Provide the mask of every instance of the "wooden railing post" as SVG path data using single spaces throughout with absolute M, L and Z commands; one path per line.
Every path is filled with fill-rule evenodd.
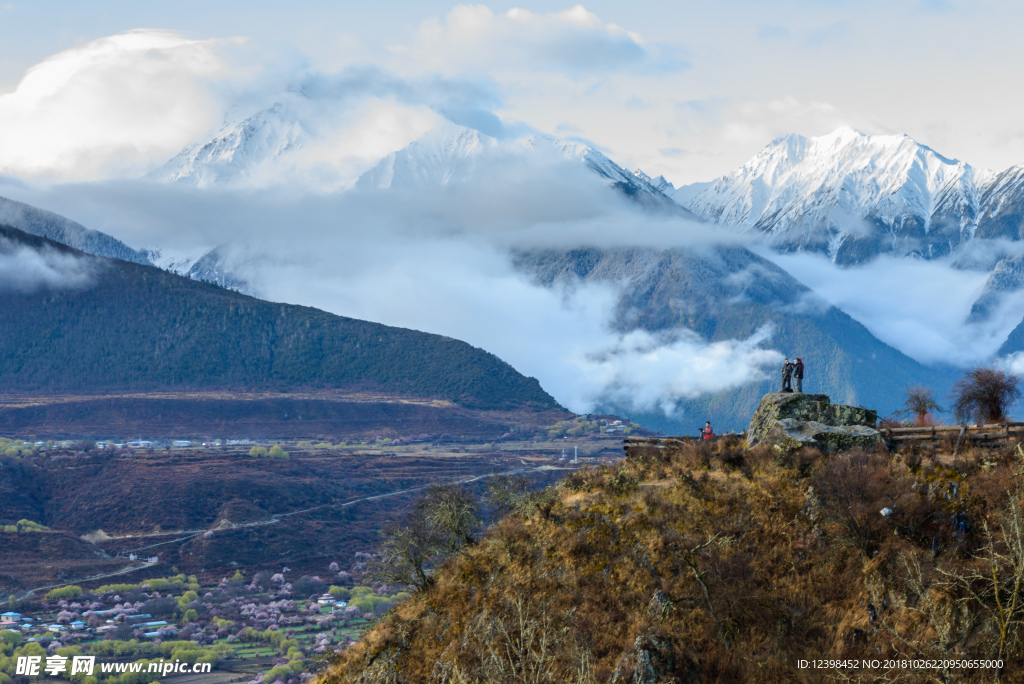
M 967 426 L 961 426 L 958 438 L 952 455 L 956 456 L 962 440 L 964 436 Z

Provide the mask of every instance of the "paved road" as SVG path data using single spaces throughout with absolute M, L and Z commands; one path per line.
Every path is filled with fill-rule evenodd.
M 16 597 L 16 600 L 22 600 L 31 596 L 36 592 L 48 589 L 59 587 L 78 582 L 88 581 L 107 578 L 124 574 L 151 567 L 159 562 L 144 561 L 139 563 L 134 564 L 113 572 L 93 575 L 67 582 L 39 587 L 30 590 L 20 596 Z

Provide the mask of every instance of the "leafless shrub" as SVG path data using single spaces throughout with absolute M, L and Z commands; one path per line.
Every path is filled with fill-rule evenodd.
M 987 613 L 994 624 L 997 640 L 993 658 L 1004 659 L 1009 644 L 1017 640 L 1020 627 L 1024 620 L 1024 521 L 1019 494 L 1011 494 L 1006 505 L 998 517 L 1000 531 L 994 531 L 986 520 L 982 525 L 984 541 L 981 551 L 976 555 L 977 565 L 964 571 L 941 571 L 950 583 L 962 589 L 968 597 L 968 601 Z
M 932 389 L 916 385 L 906 390 L 905 408 L 896 412 L 896 415 L 913 415 L 915 419 L 915 425 L 922 426 L 929 425 L 928 414 L 933 411 L 943 411 L 942 407 L 936 403 Z
M 484 499 L 492 511 L 495 518 L 499 518 L 509 514 L 517 514 L 527 518 L 538 510 L 550 506 L 557 498 L 556 492 L 551 488 L 545 488 L 538 491 L 532 491 L 528 478 L 508 475 L 504 475 L 491 478 Z
M 950 588 L 947 578 L 929 560 L 923 565 L 918 553 L 902 553 L 893 564 L 883 566 L 866 581 L 869 595 L 871 620 L 874 627 L 882 630 L 891 637 L 891 644 L 896 653 L 909 658 L 934 659 L 941 663 L 964 647 L 975 631 L 975 616 Z M 939 681 L 954 681 L 954 672 L 943 667 L 933 672 Z
M 487 653 L 482 659 L 482 668 L 485 681 L 536 684 L 564 681 L 557 674 L 556 654 L 560 651 L 561 641 L 569 630 L 564 616 L 557 615 L 547 603 L 518 596 L 491 612 L 482 614 L 478 620 L 480 631 L 487 635 L 486 643 Z
M 376 555 L 369 563 L 370 576 L 376 580 L 390 583 L 412 585 L 423 591 L 430 583 L 428 572 L 430 562 L 440 554 L 444 547 L 443 539 L 427 523 L 421 516 L 413 514 L 402 520 L 385 525 L 381 532 L 384 539 Z
M 881 456 L 857 451 L 846 457 L 828 460 L 818 471 L 813 478 L 814 489 L 827 504 L 830 512 L 845 528 L 847 540 L 869 557 L 889 531 L 878 511 L 887 504 L 886 488 L 889 473 L 881 465 Z
M 1005 421 L 1007 409 L 1021 396 L 1018 377 L 1000 370 L 988 368 L 977 368 L 967 372 L 965 376 L 954 385 L 951 394 L 954 412 L 958 420 L 965 421 L 976 420 L 981 423 L 996 423 Z

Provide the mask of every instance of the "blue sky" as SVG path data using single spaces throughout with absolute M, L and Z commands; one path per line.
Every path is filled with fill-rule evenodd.
M 818 136 L 844 124 L 869 132 L 907 133 L 944 154 L 984 167 L 1001 168 L 1024 161 L 1024 125 L 1019 118 L 1023 98 L 1015 84 L 1021 57 L 1021 11 L 1013 3 L 905 2 L 704 2 L 585 3 L 590 28 L 572 29 L 569 3 L 534 3 L 457 6 L 449 2 L 200 2 L 185 0 L 173 3 L 103 2 L 0 2 L 0 93 L 12 93 L 27 70 L 57 53 L 136 28 L 163 29 L 197 41 L 241 37 L 249 40 L 227 60 L 271 72 L 290 67 L 329 73 L 366 64 L 410 80 L 439 75 L 475 85 L 491 94 L 493 112 L 507 123 L 521 123 L 546 132 L 593 141 L 626 165 L 665 175 L 676 184 L 713 178 L 743 163 L 773 137 L 792 132 Z M 508 11 L 518 7 L 530 13 L 532 21 L 509 19 Z M 459 17 L 490 13 L 489 20 L 459 24 Z

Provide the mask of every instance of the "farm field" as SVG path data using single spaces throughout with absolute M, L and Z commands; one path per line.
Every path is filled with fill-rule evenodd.
M 489 475 L 501 473 L 523 474 L 540 487 L 554 482 L 579 464 L 570 463 L 577 449 L 581 463 L 621 458 L 621 436 L 592 433 L 566 437 L 522 440 L 383 443 L 387 440 L 340 443 L 280 441 L 289 458 L 251 458 L 252 446 L 132 449 L 96 446 L 83 452 L 81 444 L 0 455 L 0 523 L 13 530 L 15 521 L 32 521 L 36 529 L 2 533 L 6 552 L 0 563 L 0 591 L 7 595 L 76 582 L 135 581 L 168 574 L 172 567 L 210 583 L 239 569 L 252 573 L 286 565 L 300 571 L 319 571 L 326 562 L 372 550 L 377 543 L 379 526 L 402 511 L 432 482 L 465 482 L 481 488 Z M 565 447 L 568 460 L 559 460 Z

